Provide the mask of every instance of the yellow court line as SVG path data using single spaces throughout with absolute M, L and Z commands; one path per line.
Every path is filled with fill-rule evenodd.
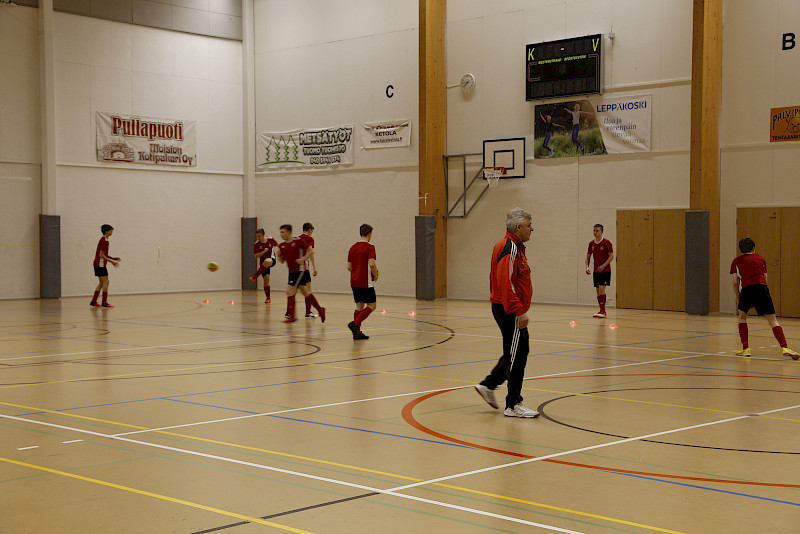
M 453 486 L 445 484 L 437 483 L 436 485 L 467 492 L 496 498 L 535 506 L 563 512 L 566 512 L 592 518 L 633 526 L 670 534 L 687 534 L 680 532 L 628 521 L 616 519 L 608 517 L 554 506 L 515 498 L 486 492 Z
M 42 385 L 59 384 L 101 379 L 119 378 L 142 375 L 155 375 L 174 372 L 190 370 L 197 370 L 240 365 L 250 365 L 256 363 L 276 362 L 287 361 L 295 361 L 305 358 L 316 358 L 326 356 L 337 356 L 350 354 L 354 351 L 344 351 L 346 352 L 322 353 L 318 353 L 302 356 L 255 360 L 251 360 L 244 362 L 231 362 L 198 366 L 175 368 L 153 371 L 144 371 L 114 375 L 110 375 L 78 378 L 55 381 L 38 382 L 27 384 L 19 384 L 0 386 L 0 389 L 8 389 Z M 395 350 L 413 348 L 422 348 L 415 345 L 414 346 L 384 347 L 361 351 L 358 353 L 366 353 L 389 350 Z M 158 349 L 162 347 L 155 346 L 150 347 L 141 347 L 142 351 Z
M 0 457 L 0 461 L 68 477 L 134 493 L 167 501 L 215 513 L 284 530 L 301 534 L 314 534 L 307 531 L 303 530 L 236 513 L 196 503 L 175 498 L 117 484 L 62 471 L 5 458 Z
M 739 412 L 698 407 L 632 399 L 604 396 L 604 395 L 581 393 L 567 391 L 551 390 L 538 388 L 522 387 L 526 391 L 535 391 L 547 393 L 554 393 L 562 395 L 567 395 L 589 397 L 601 399 L 654 405 L 703 411 L 736 415 L 746 415 L 746 412 Z M 400 373 L 389 371 L 383 371 L 335 366 L 327 364 L 311 363 L 310 365 L 335 368 L 343 370 L 391 374 L 397 376 L 405 376 L 471 384 L 475 381 L 468 381 L 464 380 L 407 373 Z M 770 416 L 759 416 L 768 419 L 793 422 L 800 422 L 800 420 L 795 419 Z
M 238 449 L 250 450 L 285 457 L 307 461 L 315 463 L 340 467 L 351 470 L 416 482 L 421 482 L 425 479 L 412 477 L 330 461 L 286 453 L 211 439 L 165 431 L 155 431 L 153 432 L 196 441 L 211 443 Z M 601 516 L 529 501 L 524 501 L 509 497 L 484 493 L 501 499 L 512 500 L 540 507 L 558 510 L 579 515 L 588 516 L 616 523 L 635 525 L 648 529 L 664 532 L 674 532 L 655 527 L 629 522 L 624 520 Z M 141 429 L 145 428 L 118 422 L 102 420 L 68 413 L 0 402 L 0 404 L 79 418 Z M 466 492 L 477 493 L 483 493 L 476 490 L 434 482 L 435 485 Z M 81 478 L 76 475 L 66 474 L 70 476 Z

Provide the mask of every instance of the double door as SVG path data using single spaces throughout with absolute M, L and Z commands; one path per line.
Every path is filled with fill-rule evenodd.
M 737 208 L 737 239 L 731 258 L 740 253 L 737 245 L 739 240 L 746 237 L 752 238 L 756 244 L 755 252 L 766 259 L 768 283 L 777 315 L 788 317 L 800 317 L 800 262 L 800 207 L 772 207 L 770 208 Z M 728 273 L 729 263 L 721 266 L 721 271 Z
M 616 301 L 619 308 L 649 309 L 673 311 L 683 311 L 685 307 L 685 209 L 643 210 L 617 210 L 617 241 L 615 245 L 617 277 Z

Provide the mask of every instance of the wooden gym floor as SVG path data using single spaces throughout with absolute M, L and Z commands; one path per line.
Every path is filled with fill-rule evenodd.
M 523 392 L 525 404 L 544 413 L 538 420 L 508 418 L 487 406 L 471 387 L 486 375 L 500 353 L 501 342 L 487 302 L 447 301 L 426 302 L 379 296 L 378 309 L 363 326 L 370 340 L 354 342 L 346 326 L 353 308 L 350 296 L 319 294 L 329 317 L 282 324 L 286 297 L 276 290 L 272 305 L 264 305 L 262 291 L 111 297 L 116 309 L 91 309 L 87 299 L 0 301 L 0 484 L 0 531 L 4 533 L 246 533 L 259 532 L 367 533 L 434 532 L 727 533 L 800 533 L 800 363 L 782 359 L 765 319 L 751 318 L 752 359 L 734 356 L 739 339 L 733 315 L 698 317 L 677 313 L 611 309 L 609 319 L 592 319 L 592 307 L 534 305 L 531 326 L 532 351 Z M 782 321 L 791 347 L 800 348 L 800 320 Z

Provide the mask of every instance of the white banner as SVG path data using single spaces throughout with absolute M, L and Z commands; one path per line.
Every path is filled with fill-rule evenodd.
M 196 143 L 196 122 L 153 118 L 101 112 L 96 112 L 96 139 L 97 161 L 117 163 L 135 163 L 161 165 L 190 166 L 197 166 Z
M 310 167 L 324 167 L 328 166 L 353 163 L 353 124 L 347 124 L 330 128 L 320 129 L 305 129 L 279 133 L 261 133 L 257 135 L 257 165 L 256 170 L 263 170 L 275 166 Z
M 368 123 L 362 124 L 362 148 L 380 148 L 402 146 L 410 146 L 411 134 L 411 120 L 397 120 L 399 121 Z
M 649 152 L 651 148 L 651 123 L 652 95 L 644 95 L 611 99 L 603 98 L 596 106 L 596 117 L 607 153 L 640 152 Z

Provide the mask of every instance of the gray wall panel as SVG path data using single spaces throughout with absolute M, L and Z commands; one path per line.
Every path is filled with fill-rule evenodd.
M 257 229 L 257 218 L 253 217 L 241 218 L 241 242 L 242 246 L 241 263 L 241 277 L 242 289 L 257 289 L 258 283 L 248 280 L 258 268 L 258 263 L 253 254 L 253 244 L 255 240 L 255 233 Z
M 241 17 L 242 15 L 242 4 L 241 0 L 209 0 L 209 10 L 213 13 L 217 13 Z
M 209 0 L 172 0 L 172 5 L 187 8 L 200 10 L 205 11 L 209 11 Z
M 208 35 L 210 28 L 210 12 L 173 6 L 172 13 L 173 29 L 179 31 Z
M 132 0 L 92 0 L 92 17 L 121 22 L 132 23 Z
M 210 13 L 210 35 L 223 38 L 241 40 L 242 38 L 242 18 L 233 16 L 216 13 Z
M 93 0 L 53 0 L 53 7 L 54 11 L 61 11 L 88 16 L 91 16 L 92 12 L 91 5 Z
M 45 298 L 61 298 L 61 251 L 60 228 L 60 216 L 40 214 L 40 297 Z
M 166 4 L 147 0 L 133 0 L 133 23 L 139 25 L 169 29 L 172 29 L 172 10 L 171 6 Z
M 709 294 L 709 225 L 710 215 L 708 210 L 692 210 L 686 211 L 685 226 L 685 309 L 688 314 L 707 315 L 710 309 Z

